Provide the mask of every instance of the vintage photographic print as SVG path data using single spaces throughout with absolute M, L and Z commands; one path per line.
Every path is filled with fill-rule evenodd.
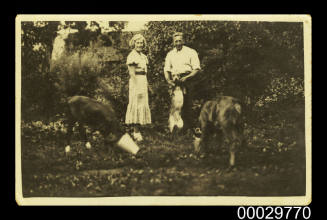
M 17 15 L 16 20 L 16 175 L 16 200 L 19 205 L 294 205 L 309 205 L 312 199 L 311 160 L 311 17 L 307 15 Z

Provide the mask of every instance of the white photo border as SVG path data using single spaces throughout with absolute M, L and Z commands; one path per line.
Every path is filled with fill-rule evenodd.
M 15 74 L 16 78 L 15 85 L 15 138 L 16 142 L 15 151 L 15 197 L 18 205 L 79 205 L 100 206 L 111 205 L 109 206 L 133 205 L 148 206 L 146 205 L 165 206 L 195 205 L 200 206 L 247 206 L 251 205 L 264 206 L 270 205 L 275 206 L 302 206 L 309 205 L 312 200 L 312 101 L 312 19 L 310 15 L 176 15 L 131 15 L 123 15 L 17 15 L 16 20 L 16 26 L 15 53 L 16 51 Z M 21 22 L 26 21 L 38 21 L 83 21 L 106 20 L 127 21 L 131 20 L 136 21 L 188 20 L 243 21 L 292 22 L 303 22 L 304 50 L 305 97 L 305 130 L 306 152 L 306 192 L 305 196 L 269 197 L 228 196 L 142 196 L 120 197 L 98 197 L 76 198 L 42 197 L 24 198 L 22 192 L 21 147 Z

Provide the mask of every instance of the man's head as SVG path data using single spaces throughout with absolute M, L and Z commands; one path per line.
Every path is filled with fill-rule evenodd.
M 173 35 L 173 43 L 177 50 L 181 50 L 183 46 L 184 42 L 183 35 L 183 33 L 179 32 L 175 32 Z

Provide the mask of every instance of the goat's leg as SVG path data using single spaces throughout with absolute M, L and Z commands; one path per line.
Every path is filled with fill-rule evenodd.
M 67 119 L 67 126 L 66 141 L 65 152 L 68 153 L 70 152 L 71 144 L 71 140 L 73 132 L 74 121 L 70 119 Z
M 174 141 L 176 140 L 177 134 L 177 127 L 175 124 L 174 126 L 171 133 L 171 140 Z
M 230 156 L 229 163 L 232 168 L 235 164 L 235 144 L 233 141 L 230 146 Z
M 238 125 L 238 131 L 237 129 L 238 135 L 238 137 L 240 141 L 240 147 L 245 148 L 247 148 L 247 143 L 246 139 L 244 135 L 244 126 L 242 123 L 239 127 Z
M 185 133 L 188 129 L 192 129 L 194 127 L 193 122 L 194 119 L 192 107 L 192 94 L 190 94 L 191 90 L 192 89 L 186 88 L 187 93 L 185 94 L 184 95 L 184 101 L 183 106 L 181 110 L 181 116 L 184 122 L 183 129 L 183 130 Z
M 196 149 L 196 152 L 199 153 L 204 152 L 202 153 L 207 153 L 208 151 L 208 146 L 210 142 L 210 138 L 211 134 L 209 126 L 207 126 L 209 125 L 205 126 L 201 129 L 202 131 L 199 144 L 198 149 Z
M 229 148 L 229 153 L 230 155 L 229 160 L 229 164 L 231 167 L 235 166 L 235 160 L 236 149 L 241 143 L 241 141 L 239 133 L 237 129 L 238 128 L 232 128 L 230 129 L 223 129 L 224 136 L 225 136 L 228 142 Z
M 221 148 L 223 144 L 224 137 L 223 133 L 221 129 L 215 129 L 215 135 L 214 142 L 215 140 L 213 151 L 218 152 Z
M 89 141 L 88 143 L 88 139 L 87 137 L 85 125 L 82 123 L 80 123 L 79 126 L 79 133 L 82 140 L 85 145 L 86 148 L 89 149 L 91 148 L 91 145 Z

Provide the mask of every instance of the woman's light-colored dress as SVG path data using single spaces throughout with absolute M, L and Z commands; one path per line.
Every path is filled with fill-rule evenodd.
M 144 75 L 136 75 L 136 83 L 131 77 L 129 80 L 129 102 L 126 113 L 125 124 L 140 124 L 142 125 L 151 123 L 151 116 L 148 99 L 148 85 L 147 78 L 146 74 Z M 146 56 L 142 53 L 137 52 L 136 50 L 132 50 L 128 56 L 126 64 L 129 65 L 135 65 L 136 69 L 136 72 L 141 72 L 143 71 L 147 73 L 147 68 L 148 60 Z

